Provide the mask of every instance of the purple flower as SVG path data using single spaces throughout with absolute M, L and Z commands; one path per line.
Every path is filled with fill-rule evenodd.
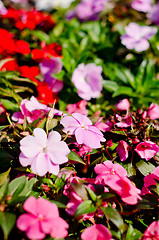
M 151 10 L 148 12 L 147 17 L 153 22 L 157 25 L 159 25 L 159 0 L 156 5 L 152 6 Z
M 23 138 L 20 142 L 20 147 L 21 153 L 19 157 L 19 160 L 22 166 L 26 166 L 31 165 L 31 169 L 33 173 L 40 175 L 38 176 L 43 176 L 48 172 L 52 173 L 56 175 L 59 173 L 59 165 L 64 163 L 68 161 L 68 158 L 65 156 L 68 155 L 70 151 L 66 143 L 62 141 L 61 140 L 61 136 L 58 132 L 54 131 L 50 132 L 48 136 L 48 138 L 44 130 L 40 128 L 35 128 L 33 132 L 34 136 L 30 136 L 30 135 Z
M 52 78 L 52 74 L 56 74 L 60 72 L 62 68 L 62 63 L 60 59 L 61 58 L 46 58 L 39 64 L 41 72 L 42 73 L 44 77 L 44 81 L 49 85 L 52 90 L 53 93 L 58 93 L 63 87 L 63 83 L 62 81 L 57 79 L 53 77 Z
M 90 63 L 86 65 L 85 66 L 83 62 L 82 64 L 78 65 L 78 67 L 74 70 L 72 78 L 72 81 L 77 89 L 77 92 L 80 97 L 86 100 L 90 100 L 92 98 L 96 98 L 100 96 L 102 89 L 102 78 L 101 74 L 102 72 L 102 68 L 101 66 L 97 66 L 93 63 Z
M 82 0 L 76 7 L 73 11 L 69 12 L 68 15 L 69 19 L 71 17 L 77 16 L 81 21 L 91 20 L 95 20 L 98 19 L 99 13 L 104 10 L 108 1 L 109 0 Z
M 138 11 L 145 12 L 149 12 L 151 9 L 153 1 L 151 0 L 134 0 L 133 2 L 132 0 L 131 6 L 132 8 Z
M 121 36 L 121 40 L 122 44 L 126 46 L 129 49 L 133 49 L 137 51 L 137 52 L 141 52 L 146 50 L 149 48 L 149 44 L 148 39 L 157 33 L 157 28 L 153 28 L 148 26 L 140 26 L 136 23 L 132 22 L 125 28 L 126 34 Z
M 101 146 L 100 142 L 105 142 L 106 140 L 103 136 L 102 132 L 96 127 L 94 126 L 92 126 L 92 124 L 91 120 L 87 117 L 79 113 L 73 113 L 72 116 L 64 116 L 60 122 L 64 127 L 63 131 L 67 134 L 68 130 L 70 135 L 75 135 L 77 143 L 80 144 L 84 144 L 89 147 L 94 148 L 100 148 Z
M 121 161 L 125 161 L 128 157 L 128 154 L 129 146 L 125 141 L 121 140 L 120 142 L 119 140 L 119 143 L 116 149 L 116 150 L 119 155 Z

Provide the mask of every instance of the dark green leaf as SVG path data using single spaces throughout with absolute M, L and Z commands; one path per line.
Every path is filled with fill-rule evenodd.
M 132 240 L 130 239 L 135 240 L 137 240 L 141 238 L 142 234 L 139 230 L 135 229 L 134 229 L 132 225 L 129 225 L 128 230 L 126 236 L 126 240 Z
M 107 218 L 115 224 L 118 229 L 122 230 L 124 225 L 123 219 L 122 218 L 116 209 L 115 209 L 111 207 L 100 207 L 100 208 L 104 213 L 106 217 Z
M 74 161 L 85 165 L 85 164 L 81 158 L 73 151 L 71 151 L 68 155 L 68 159 Z
M 86 214 L 94 212 L 97 210 L 97 206 L 94 206 L 91 200 L 86 200 L 82 202 L 77 208 L 75 213 L 75 217 L 78 217 L 84 214 Z

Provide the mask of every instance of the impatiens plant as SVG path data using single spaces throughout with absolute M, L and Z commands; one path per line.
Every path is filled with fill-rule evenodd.
M 144 0 L 134 0 L 130 1 L 110 0 L 53 0 L 5 0 L 0 2 L 0 158 L 0 239 L 9 240 L 15 239 L 74 240 L 141 240 L 152 239 L 159 240 L 158 204 L 159 200 L 159 102 L 158 19 L 158 1 Z

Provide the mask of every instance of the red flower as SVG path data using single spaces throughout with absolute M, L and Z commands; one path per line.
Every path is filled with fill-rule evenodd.
M 47 105 L 49 103 L 55 103 L 59 100 L 58 99 L 57 95 L 53 94 L 51 89 L 49 87 L 47 83 L 45 82 L 39 82 L 36 88 L 37 88 L 38 95 L 37 99 L 42 102 L 42 103 Z
M 31 51 L 29 45 L 26 41 L 22 40 L 17 40 L 16 43 L 16 50 L 17 52 L 25 55 L 30 53 Z
M 30 67 L 25 65 L 25 66 L 18 67 L 20 68 L 18 69 L 20 73 L 21 76 L 28 78 L 35 82 L 39 83 L 39 81 L 35 78 L 38 74 L 39 76 L 40 71 L 38 67 L 34 66 Z
M 43 60 L 44 58 L 53 57 L 51 56 L 56 57 L 62 57 L 62 47 L 57 44 L 59 43 L 53 43 L 48 45 L 43 41 L 42 43 L 41 41 L 40 47 L 41 45 L 41 49 L 33 49 L 32 52 L 32 58 L 37 61 L 39 62 Z
M 4 63 L 0 69 L 0 70 L 7 71 L 7 70 L 10 71 L 16 71 L 18 69 L 18 65 L 15 59 L 10 58 L 8 57 L 8 61 Z M 7 60 L 7 58 L 5 59 L 2 60 Z

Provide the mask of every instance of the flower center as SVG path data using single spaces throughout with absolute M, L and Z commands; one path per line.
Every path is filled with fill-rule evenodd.
M 42 149 L 43 153 L 47 153 L 48 150 L 47 147 L 43 147 L 43 151 Z
M 88 129 L 88 126 L 82 125 L 82 128 L 86 130 Z
M 39 220 L 41 221 L 45 220 L 45 216 L 44 218 L 43 214 L 39 214 L 38 217 Z

